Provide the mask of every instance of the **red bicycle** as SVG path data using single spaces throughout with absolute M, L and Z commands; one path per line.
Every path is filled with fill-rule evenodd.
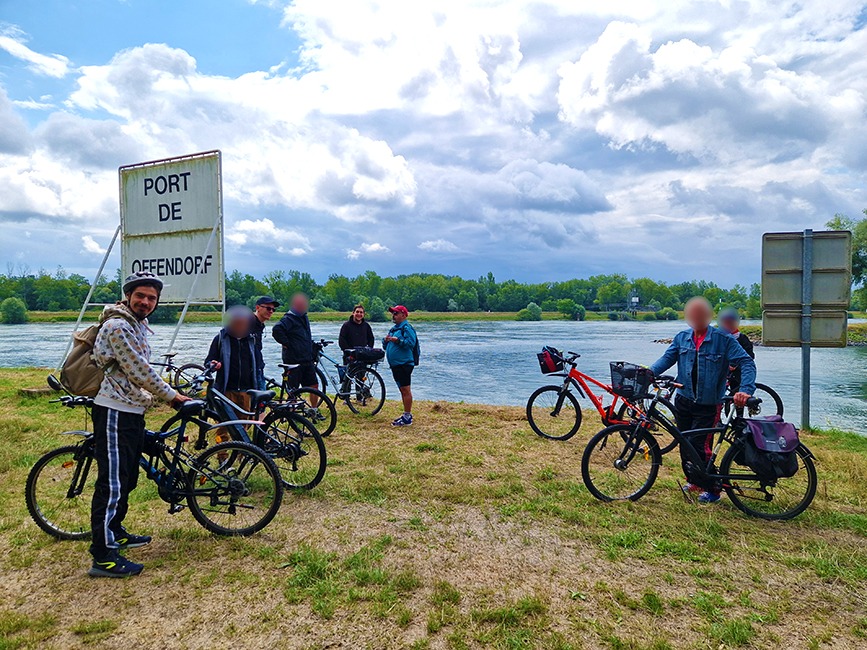
M 619 362 L 611 363 L 612 375 L 624 380 L 623 374 L 628 372 L 630 376 L 625 379 L 626 391 L 623 385 L 619 385 L 616 393 L 611 384 L 604 383 L 578 370 L 577 363 L 580 354 L 569 351 L 565 353 L 546 346 L 538 356 L 542 373 L 552 377 L 564 377 L 562 384 L 539 387 L 529 398 L 526 409 L 527 419 L 534 432 L 542 437 L 554 440 L 567 440 L 576 434 L 581 425 L 583 416 L 577 395 L 590 400 L 597 411 L 604 426 L 628 423 L 645 410 L 645 397 L 650 389 L 665 393 L 671 390 L 665 383 L 657 385 L 650 370 Z M 658 438 L 659 449 L 664 453 L 677 446 L 677 441 L 666 431 L 660 429 L 653 432 Z M 636 398 L 633 402 L 626 395 L 630 394 L 629 386 L 633 386 L 632 391 Z M 667 403 L 668 394 L 663 394 L 661 404 Z M 592 387 L 596 387 L 601 392 L 595 393 Z

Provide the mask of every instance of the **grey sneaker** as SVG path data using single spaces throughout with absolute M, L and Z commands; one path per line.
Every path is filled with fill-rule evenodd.
M 413 418 L 411 414 L 409 415 L 404 414 L 392 422 L 392 426 L 398 427 L 409 426 L 413 424 Z

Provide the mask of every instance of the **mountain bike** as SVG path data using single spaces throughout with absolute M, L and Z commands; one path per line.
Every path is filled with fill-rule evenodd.
M 303 402 L 274 402 L 275 391 L 247 390 L 252 406 L 252 411 L 245 411 L 213 386 L 215 368 L 213 363 L 193 382 L 204 395 L 209 410 L 208 417 L 212 422 L 200 427 L 195 447 L 200 450 L 208 445 L 208 433 L 217 428 L 233 440 L 253 444 L 266 452 L 277 465 L 285 487 L 296 490 L 310 490 L 321 482 L 326 470 L 327 458 L 325 444 L 315 425 L 305 417 L 306 407 Z M 174 417 L 163 426 L 164 430 L 174 425 Z M 228 420 L 219 427 L 210 424 Z M 240 416 L 251 420 L 235 420 Z
M 173 360 L 177 353 L 168 353 L 161 355 L 163 362 L 154 362 L 150 365 L 161 368 L 160 375 L 171 387 L 186 396 L 195 398 L 197 395 L 191 393 L 193 380 L 205 370 L 204 366 L 194 363 L 188 363 L 181 366 L 176 366 Z
M 278 364 L 284 371 L 280 383 L 272 378 L 266 378 L 266 388 L 275 392 L 274 401 L 281 403 L 293 403 L 305 417 L 315 424 L 321 436 L 326 437 L 330 435 L 336 427 L 337 421 L 337 411 L 333 401 L 328 395 L 319 389 L 307 387 L 293 387 L 289 385 L 289 371 L 295 368 L 297 364 L 282 364 Z
M 216 445 L 195 456 L 187 452 L 183 446 L 188 425 L 210 426 L 200 420 L 207 410 L 204 401 L 191 401 L 183 404 L 174 418 L 178 426 L 162 432 L 147 431 L 144 450 L 138 463 L 148 479 L 156 483 L 159 497 L 169 505 L 168 513 L 175 514 L 187 507 L 198 523 L 212 533 L 229 536 L 247 536 L 258 532 L 272 521 L 281 506 L 283 489 L 279 471 L 273 461 L 257 447 L 247 443 L 232 441 Z M 53 537 L 63 540 L 85 540 L 91 537 L 90 512 L 96 475 L 94 434 L 81 430 L 64 434 L 81 438 L 79 442 L 52 450 L 36 461 L 27 478 L 25 496 L 28 511 L 39 528 Z M 88 412 L 94 403 L 91 398 L 68 395 L 52 401 L 70 408 L 82 407 Z
M 320 386 L 324 392 L 328 392 L 329 385 L 335 393 L 335 400 L 343 401 L 353 413 L 359 414 L 376 415 L 384 405 L 386 397 L 385 382 L 376 370 L 379 361 L 358 360 L 343 364 L 328 356 L 324 350 L 335 342 L 322 339 L 314 344 L 314 359 Z M 334 369 L 331 372 L 329 366 Z
M 546 348 L 553 358 L 553 372 L 543 369 L 548 376 L 564 378 L 562 384 L 542 386 L 530 395 L 526 408 L 526 416 L 533 431 L 542 437 L 554 440 L 568 440 L 579 430 L 583 417 L 577 395 L 589 399 L 605 425 L 629 423 L 632 414 L 643 410 L 640 401 L 633 403 L 614 393 L 611 386 L 577 370 L 577 360 L 582 355 L 569 351 L 564 353 L 551 348 Z M 652 433 L 658 437 L 658 445 L 664 454 L 674 448 L 677 443 L 664 428 L 655 427 Z M 658 408 L 670 408 L 667 398 Z M 599 394 L 593 393 L 592 385 L 602 390 Z M 611 402 L 605 406 L 606 396 L 611 396 Z
M 637 501 L 650 490 L 658 476 L 662 455 L 655 436 L 648 429 L 655 422 L 662 422 L 689 456 L 687 467 L 694 483 L 718 483 L 736 507 L 747 515 L 769 520 L 786 520 L 797 516 L 807 508 L 814 498 L 817 486 L 817 477 L 813 453 L 802 443 L 795 450 L 799 465 L 797 472 L 789 478 L 766 479 L 744 464 L 744 451 L 748 435 L 742 409 L 731 407 L 719 427 L 682 432 L 656 408 L 660 398 L 655 397 L 650 400 L 650 407 L 633 422 L 609 426 L 592 437 L 582 455 L 581 470 L 584 483 L 593 496 L 605 502 L 620 500 Z M 712 434 L 716 440 L 709 459 L 704 461 L 686 439 L 684 435 L 697 433 Z M 717 470 L 715 463 L 724 444 L 728 445 Z M 747 409 L 758 407 L 759 398 L 749 398 Z M 723 402 L 732 406 L 733 396 L 725 396 Z M 669 380 L 672 387 L 680 387 Z

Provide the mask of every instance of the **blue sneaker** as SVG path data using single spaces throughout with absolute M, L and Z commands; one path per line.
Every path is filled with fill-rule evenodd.
M 99 559 L 94 559 L 92 566 L 87 573 L 93 577 L 124 578 L 139 575 L 143 569 L 143 565 L 132 562 L 122 556 L 118 552 L 113 552 L 103 558 Z
M 413 419 L 411 414 L 405 414 L 400 417 L 396 419 L 392 422 L 392 426 L 398 427 L 409 426 L 413 424 Z
M 705 491 L 700 494 L 698 498 L 698 502 L 702 504 L 711 504 L 720 501 L 721 495 L 717 493 Z
M 152 542 L 152 536 L 130 534 L 123 528 L 119 534 L 116 533 L 115 542 L 120 550 L 127 549 L 137 548 L 145 546 Z

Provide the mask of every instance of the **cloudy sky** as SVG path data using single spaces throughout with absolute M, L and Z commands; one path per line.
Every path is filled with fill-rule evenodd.
M 227 267 L 258 274 L 277 268 L 306 270 L 321 280 L 331 273 L 428 271 L 477 276 L 492 269 L 499 279 L 549 280 L 611 272 L 676 281 L 695 278 L 750 283 L 758 277 L 761 232 L 819 227 L 837 211 L 854 215 L 867 205 L 867 5 L 843 0 L 796 2 L 637 0 L 533 2 L 521 0 L 299 0 L 288 2 L 133 0 L 0 0 L 0 262 L 53 269 L 57 265 L 92 276 L 118 219 L 118 165 L 217 148 L 223 151 Z

